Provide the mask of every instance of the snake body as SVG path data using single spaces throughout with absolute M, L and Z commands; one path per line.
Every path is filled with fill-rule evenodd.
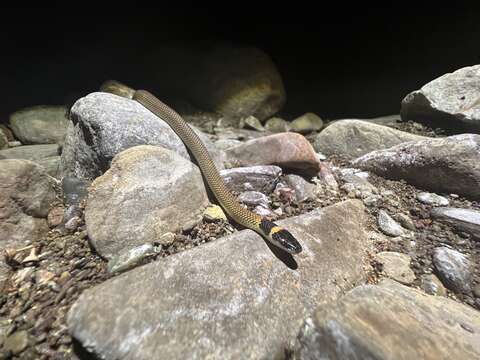
M 236 222 L 247 228 L 251 229 L 258 233 L 268 241 L 274 245 L 292 254 L 296 254 L 302 251 L 302 247 L 292 234 L 283 228 L 257 214 L 250 211 L 239 204 L 234 195 L 230 192 L 210 156 L 204 144 L 198 136 L 179 114 L 146 90 L 134 90 L 116 81 L 108 81 L 101 86 L 102 91 L 109 92 L 135 100 L 158 117 L 165 121 L 180 138 L 185 145 L 191 152 L 195 158 L 200 169 L 210 189 L 221 206 L 228 215 Z

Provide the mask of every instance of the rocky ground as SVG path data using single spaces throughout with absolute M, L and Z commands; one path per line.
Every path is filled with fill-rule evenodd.
M 172 359 L 186 353 L 199 358 L 207 356 L 237 358 L 247 350 L 250 358 L 316 358 L 327 355 L 333 358 L 365 357 L 388 358 L 387 354 L 427 358 L 474 358 L 479 355 L 480 265 L 479 135 L 455 135 L 451 127 L 424 125 L 415 115 L 417 98 L 431 96 L 431 84 L 403 101 L 401 113 L 416 121 L 394 116 L 363 120 L 348 119 L 325 124 L 317 115 L 308 113 L 290 122 L 258 113 L 230 128 L 231 119 L 214 119 L 204 112 L 196 123 L 193 112 L 186 116 L 192 123 L 202 124 L 202 136 L 230 189 L 247 208 L 289 228 L 301 241 L 305 251 L 292 258 L 265 245 L 259 237 L 228 220 L 205 189 L 200 173 L 190 161 L 190 155 L 170 129 L 136 103 L 107 94 L 92 94 L 76 103 L 71 112 L 76 125 L 60 131 L 59 108 L 37 108 L 15 114 L 10 121 L 15 134 L 2 130 L 8 149 L 0 151 L 0 181 L 3 185 L 1 234 L 5 235 L 0 273 L 0 359 L 153 358 L 159 350 Z M 30 118 L 53 117 L 51 136 L 63 144 L 60 149 L 27 125 Z M 337 346 L 339 330 L 351 344 Z M 131 113 L 135 113 L 142 126 L 131 127 Z M 236 99 L 240 103 L 256 107 L 251 98 Z M 19 139 L 24 143 L 40 143 L 44 145 L 16 146 Z M 447 75 L 446 82 L 462 81 L 461 71 L 456 80 Z M 273 114 L 278 102 L 265 107 Z M 457 346 L 446 346 L 454 337 Z

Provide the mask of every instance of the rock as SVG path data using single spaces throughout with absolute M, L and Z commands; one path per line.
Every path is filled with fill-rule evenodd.
M 358 191 L 362 198 L 367 198 L 373 194 L 377 194 L 379 193 L 378 189 L 362 176 L 358 176 L 355 172 L 350 174 L 346 174 L 342 176 L 342 180 L 346 183 L 341 187 L 347 192 L 354 191 Z
M 421 286 L 422 288 L 427 294 L 441 296 L 446 296 L 447 293 L 445 288 L 441 282 L 435 275 L 431 274 L 426 274 L 421 276 Z
M 203 214 L 205 220 L 210 221 L 222 220 L 227 221 L 227 218 L 224 212 L 220 206 L 211 204 L 205 210 Z
M 290 125 L 292 131 L 297 132 L 303 134 L 307 134 L 314 131 L 318 131 L 322 129 L 323 125 L 323 121 L 320 117 L 313 113 L 308 112 L 301 116 L 293 120 Z
M 316 198 L 316 186 L 313 184 L 306 181 L 303 177 L 293 174 L 289 174 L 284 177 L 284 179 L 287 185 L 294 190 L 295 194 L 296 201 L 301 202 L 308 200 L 312 200 Z
M 133 268 L 141 262 L 145 257 L 153 255 L 155 253 L 154 248 L 151 244 L 144 244 L 139 246 L 129 249 L 116 255 L 109 260 L 107 267 L 107 271 L 110 273 L 119 273 Z
M 244 129 L 239 129 L 230 127 L 228 128 L 217 127 L 215 130 L 215 135 L 221 140 L 233 140 L 246 141 L 263 137 L 271 133 L 266 132 L 260 132 L 252 130 Z
M 0 259 L 0 293 L 3 293 L 4 286 L 5 286 L 7 282 L 10 277 L 10 268 L 5 262 L 3 258 L 3 253 Z M 1 346 L 1 340 L 0 342 L 0 348 Z
M 186 148 L 180 139 L 167 124 L 137 102 L 108 93 L 93 93 L 76 101 L 71 110 L 71 115 L 73 122 L 68 129 L 61 158 L 62 175 L 67 176 L 72 176 L 84 179 L 93 179 L 103 174 L 109 167 L 114 156 L 124 150 L 137 145 L 158 145 L 176 152 L 185 158 L 190 159 Z M 219 169 L 223 168 L 222 154 L 215 147 L 208 137 L 194 129 L 206 146 Z
M 480 132 L 480 103 L 479 99 L 480 87 L 480 65 L 476 65 L 462 68 L 452 73 L 448 73 L 436 79 L 425 85 L 419 90 L 413 91 L 404 98 L 401 104 L 401 115 L 403 120 L 412 120 L 422 122 L 427 122 L 436 126 L 452 128 L 460 132 Z
M 55 157 L 59 155 L 58 150 L 58 144 L 45 144 L 43 145 L 29 145 L 6 149 L 0 151 L 0 159 L 21 159 L 30 160 L 36 162 L 43 159 Z
M 238 201 L 246 205 L 253 205 L 251 206 L 262 205 L 263 207 L 267 207 L 270 202 L 269 198 L 265 195 L 259 192 L 255 191 L 246 191 L 242 193 L 237 197 Z
M 397 215 L 396 213 L 395 219 L 399 222 L 402 227 L 412 231 L 416 231 L 416 227 L 412 219 L 406 214 L 402 213 L 398 213 Z
M 166 358 L 206 358 L 230 359 L 234 358 L 271 359 L 283 356 L 286 344 L 295 338 L 306 314 L 314 310 L 318 301 L 334 299 L 364 278 L 363 264 L 366 259 L 364 252 L 369 243 L 365 233 L 366 219 L 362 203 L 354 200 L 339 203 L 304 215 L 283 220 L 278 223 L 288 228 L 302 242 L 303 252 L 294 258 L 286 257 L 275 250 L 276 257 L 259 235 L 250 230 L 244 230 L 146 265 L 84 291 L 69 311 L 67 323 L 72 336 L 91 352 L 102 358 L 151 359 L 161 354 Z
M 60 171 L 60 156 L 55 156 L 51 157 L 40 159 L 36 161 L 35 162 L 44 168 L 47 174 L 55 178 L 60 179 L 61 176 Z
M 3 346 L 6 351 L 16 355 L 20 354 L 24 350 L 26 349 L 29 343 L 28 334 L 26 330 L 21 330 L 15 332 L 6 338 Z
M 69 121 L 66 117 L 66 108 L 63 106 L 36 106 L 20 110 L 10 115 L 10 127 L 18 139 L 25 144 L 53 144 L 63 142 Z
M 91 243 L 99 254 L 108 259 L 122 251 L 147 243 L 152 243 L 166 232 L 175 232 L 201 220 L 204 208 L 208 205 L 207 195 L 199 169 L 193 164 L 173 151 L 156 146 L 143 145 L 128 149 L 120 153 L 113 159 L 111 168 L 103 175 L 94 180 L 90 187 L 85 212 L 86 227 Z
M 472 265 L 467 256 L 455 250 L 444 247 L 434 248 L 433 257 L 433 261 L 439 277 L 443 284 L 448 288 L 456 292 L 469 292 L 471 288 L 470 283 L 472 275 Z
M 379 210 L 378 215 L 377 222 L 379 227 L 381 231 L 387 235 L 392 236 L 400 236 L 404 234 L 405 234 L 405 232 L 403 228 L 394 220 L 389 216 L 387 212 L 383 210 Z
M 320 162 L 317 157 L 315 152 L 309 142 L 301 135 L 293 133 L 279 133 L 248 141 L 241 145 L 226 150 L 227 157 L 228 161 L 237 166 L 268 165 L 276 165 L 285 168 L 293 169 L 310 174 L 316 175 L 320 168 Z
M 223 151 L 228 149 L 229 148 L 242 144 L 242 141 L 231 139 L 221 139 L 217 141 L 216 140 L 215 145 L 218 149 Z
M 2 128 L 0 128 L 0 150 L 3 149 L 8 148 L 9 144 L 9 142 L 6 134 L 4 133 Z
M 391 115 L 386 115 L 373 118 L 364 119 L 360 119 L 374 124 L 391 127 L 394 127 L 398 125 L 398 123 L 402 122 L 400 114 L 395 114 Z
M 62 178 L 62 188 L 64 203 L 67 205 L 78 205 L 87 195 L 87 189 L 91 182 L 85 180 L 70 176 L 66 176 Z
M 36 271 L 35 276 L 35 281 L 38 285 L 42 285 L 46 284 L 50 281 L 55 277 L 55 274 L 47 270 L 41 269 L 40 269 Z
M 267 208 L 261 205 L 257 205 L 253 211 L 253 212 L 259 215 L 267 218 L 273 220 L 277 218 L 279 216 L 269 208 Z M 275 209 L 281 211 L 281 208 Z
M 382 272 L 388 277 L 403 284 L 408 285 L 412 284 L 416 278 L 414 273 L 410 267 L 411 258 L 407 255 L 401 253 L 385 251 L 380 253 L 376 254 L 376 261 L 382 265 Z
M 433 209 L 430 213 L 431 217 L 437 220 L 447 224 L 453 226 L 460 231 L 466 232 L 470 234 L 475 240 L 480 240 L 480 210 L 446 207 L 444 208 L 437 208 Z
M 228 188 L 233 191 L 240 192 L 252 190 L 262 192 L 268 194 L 272 192 L 276 185 L 282 173 L 282 169 L 280 167 L 272 165 L 259 165 L 257 166 L 241 167 L 229 169 L 221 170 L 220 173 Z
M 15 139 L 13 133 L 6 125 L 2 124 L 0 124 L 0 129 L 2 133 L 6 136 L 8 142 L 12 142 L 16 140 Z
M 161 236 L 160 237 L 157 241 L 158 244 L 164 246 L 168 246 L 174 243 L 175 241 L 175 234 L 171 232 L 167 232 Z
M 58 225 L 62 224 L 63 221 L 65 208 L 62 206 L 56 206 L 52 208 L 51 208 L 47 216 L 47 221 L 49 228 L 53 228 L 58 226 Z
M 54 188 L 55 180 L 48 175 L 42 167 L 28 160 L 12 159 L 0 160 L 0 247 L 22 247 L 27 241 L 31 241 L 45 235 L 49 230 L 46 219 L 49 209 L 50 204 L 54 201 L 56 196 Z
M 480 150 L 480 135 L 470 134 L 465 134 L 447 137 L 404 143 L 385 150 L 374 151 L 353 161 L 353 166 L 367 170 L 390 179 L 403 179 L 417 187 L 427 189 L 435 192 L 454 193 L 478 199 L 480 195 Z
M 74 232 L 79 226 L 81 221 L 79 217 L 72 217 L 66 221 L 64 225 L 65 229 L 71 232 Z
M 9 148 L 22 146 L 22 143 L 19 141 L 10 141 L 9 140 L 8 145 Z
M 432 296 L 390 280 L 384 280 L 378 285 L 364 285 L 353 289 L 337 302 L 320 307 L 314 315 L 306 320 L 298 339 L 294 352 L 294 359 L 459 359 L 472 359 L 480 357 L 480 343 L 477 338 L 480 331 L 480 316 L 478 312 L 467 306 L 446 298 Z
M 243 118 L 241 119 L 239 125 L 240 128 L 244 128 L 245 127 L 253 129 L 259 131 L 265 131 L 265 130 L 261 123 L 256 117 L 252 116 L 247 116 L 249 117 Z
M 446 198 L 442 196 L 436 194 L 434 193 L 422 192 L 417 194 L 417 199 L 422 203 L 434 206 L 448 206 L 450 201 Z
M 282 132 L 286 132 L 290 131 L 290 124 L 285 120 L 281 118 L 277 117 L 273 117 L 266 121 L 265 125 L 264 126 L 267 131 L 270 131 L 276 133 Z
M 316 136 L 313 145 L 316 150 L 328 156 L 333 155 L 339 155 L 348 159 L 352 159 L 370 152 L 376 150 L 386 149 L 403 142 L 424 140 L 429 138 L 407 133 L 402 131 L 360 120 L 339 120 L 326 127 L 321 133 Z
M 325 162 L 321 162 L 320 165 L 320 170 L 318 174 L 318 178 L 320 182 L 326 186 L 326 188 L 331 190 L 332 191 L 337 191 L 338 189 L 338 183 L 335 178 L 335 176 L 332 171 L 330 165 Z

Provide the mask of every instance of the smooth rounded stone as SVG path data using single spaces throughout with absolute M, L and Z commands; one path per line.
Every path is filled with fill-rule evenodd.
M 144 107 L 138 102 L 111 94 L 98 92 L 90 94 L 78 100 L 71 109 L 71 116 L 74 121 L 68 129 L 61 157 L 61 168 L 63 176 L 73 176 L 85 179 L 93 179 L 101 175 L 110 167 L 110 163 L 114 156 L 126 149 L 139 145 L 158 145 L 171 150 L 187 159 L 191 159 L 186 147 L 181 140 L 167 124 Z M 219 170 L 223 168 L 223 153 L 216 148 L 206 135 L 192 127 L 207 148 Z
M 205 210 L 203 214 L 204 219 L 208 221 L 212 221 L 221 220 L 227 221 L 227 218 L 223 210 L 220 206 L 211 204 Z
M 25 330 L 21 330 L 15 332 L 6 338 L 3 345 L 3 349 L 8 352 L 10 352 L 14 355 L 18 355 L 24 350 L 26 349 L 29 343 L 28 332 Z
M 239 123 L 239 127 L 242 128 L 248 128 L 259 131 L 265 131 L 265 129 L 257 118 L 253 116 L 249 116 L 241 119 Z
M 462 68 L 452 73 L 448 73 L 426 84 L 419 90 L 414 91 L 409 94 L 402 100 L 401 107 L 401 115 L 403 120 L 412 120 L 420 122 L 428 122 L 437 126 L 447 127 L 465 132 L 480 133 L 480 103 L 479 99 L 480 87 L 480 65 L 469 66 Z
M 280 167 L 273 165 L 257 165 L 259 166 L 240 167 L 222 170 L 221 169 L 220 173 L 228 188 L 233 191 L 240 192 L 252 190 L 261 192 L 267 194 L 271 193 L 274 189 L 282 173 L 282 169 Z
M 35 162 L 44 168 L 48 175 L 58 179 L 61 177 L 60 172 L 60 156 L 52 156 L 54 157 L 50 157 L 37 160 Z
M 66 176 L 62 178 L 61 187 L 62 185 L 63 200 L 65 205 L 78 205 L 82 200 L 86 198 L 87 194 L 87 189 L 91 182 L 71 176 Z
M 409 230 L 414 231 L 416 230 L 416 227 L 412 219 L 407 214 L 401 213 L 399 213 L 395 215 L 395 220 L 399 222 L 401 226 Z
M 346 174 L 342 176 L 342 180 L 346 183 L 341 187 L 348 192 L 353 190 L 358 191 L 362 194 L 362 198 L 368 197 L 373 194 L 377 194 L 379 193 L 378 189 L 365 178 L 357 175 L 359 173 L 354 173 L 352 174 Z
M 303 134 L 307 134 L 314 131 L 318 131 L 322 129 L 323 125 L 323 121 L 318 115 L 308 112 L 293 120 L 290 125 L 291 131 L 296 132 Z
M 472 264 L 467 256 L 455 250 L 444 247 L 434 248 L 433 257 L 433 264 L 434 264 L 438 275 L 443 284 L 449 289 L 459 293 L 466 292 L 468 293 L 471 290 L 470 283 L 472 276 Z
M 385 150 L 374 151 L 352 161 L 353 166 L 370 171 L 376 174 L 389 179 L 403 179 L 418 187 L 441 193 L 453 193 L 479 199 L 480 195 L 480 153 L 480 135 L 472 134 L 463 134 L 442 138 L 438 138 L 406 143 L 395 146 Z
M 108 260 L 120 252 L 147 243 L 153 243 L 166 232 L 175 232 L 201 221 L 204 208 L 208 205 L 208 199 L 200 171 L 194 164 L 172 151 L 158 146 L 143 145 L 128 149 L 120 153 L 113 159 L 111 168 L 103 175 L 94 180 L 89 188 L 85 216 L 86 227 L 91 243 L 99 254 Z
M 6 148 L 8 148 L 9 144 L 9 142 L 7 136 L 4 132 L 3 129 L 0 128 L 0 150 Z
M 264 126 L 265 129 L 274 133 L 285 132 L 291 131 L 290 130 L 290 123 L 283 119 L 278 117 L 274 117 L 267 120 Z
M 386 149 L 403 142 L 424 140 L 429 138 L 408 133 L 385 126 L 375 124 L 367 121 L 355 120 L 339 120 L 328 126 L 316 136 L 313 145 L 316 151 L 320 152 L 328 156 L 333 155 L 340 155 L 348 159 L 352 159 L 376 150 Z
M 450 201 L 446 198 L 442 196 L 436 194 L 434 193 L 422 192 L 417 194 L 417 199 L 422 203 L 434 206 L 448 206 Z
M 47 174 L 42 167 L 29 160 L 13 159 L 5 159 L 0 161 L 0 247 L 22 247 L 27 241 L 31 241 L 45 235 L 49 230 L 46 219 L 50 205 L 56 199 L 55 188 L 55 180 Z
M 386 276 L 390 278 L 403 284 L 408 285 L 412 284 L 416 277 L 413 271 L 410 267 L 411 258 L 408 255 L 396 252 L 391 252 L 387 251 L 378 253 L 375 258 L 377 262 L 382 265 L 382 273 Z
M 457 359 L 480 359 L 480 343 L 477 338 L 480 331 L 480 313 L 470 307 L 447 298 L 428 295 L 420 291 L 385 278 L 379 285 L 364 285 L 357 287 L 349 292 L 337 302 L 320 306 L 313 316 L 307 318 L 298 337 L 294 350 L 294 358 L 299 360 L 314 359 L 440 359 L 444 360 Z
M 284 179 L 287 185 L 295 191 L 295 195 L 296 201 L 301 202 L 308 200 L 312 200 L 316 198 L 316 187 L 314 184 L 310 183 L 300 176 L 293 174 L 289 174 L 284 177 Z
M 69 121 L 66 117 L 66 108 L 63 106 L 34 106 L 16 112 L 10 115 L 10 127 L 18 139 L 25 144 L 53 144 L 64 141 Z
M 220 139 L 215 142 L 215 145 L 218 149 L 223 151 L 228 149 L 229 148 L 242 144 L 242 141 L 233 139 Z
M 59 155 L 58 150 L 58 144 L 45 144 L 43 145 L 26 145 L 8 149 L 0 150 L 0 159 L 21 159 L 30 160 L 36 162 L 43 159 L 55 157 Z
M 8 145 L 9 148 L 22 146 L 22 143 L 19 141 L 10 141 L 9 140 Z
M 195 359 L 271 359 L 284 357 L 285 345 L 294 340 L 306 315 L 312 313 L 319 302 L 332 300 L 365 279 L 366 248 L 370 246 L 365 230 L 367 221 L 364 207 L 359 201 L 350 200 L 277 222 L 292 232 L 303 246 L 303 252 L 292 258 L 267 245 L 258 234 L 250 230 L 244 230 L 135 269 L 84 291 L 70 309 L 67 319 L 70 334 L 84 347 L 101 358 L 148 359 L 162 357 L 170 359 L 189 357 Z
M 475 240 L 480 240 L 480 210 L 457 208 L 445 207 L 439 208 L 441 207 L 433 209 L 430 213 L 431 217 L 437 220 L 447 224 L 455 227 L 457 230 L 469 233 Z
M 447 293 L 445 288 L 441 282 L 438 278 L 438 277 L 433 274 L 426 274 L 421 276 L 421 287 L 427 294 L 439 296 L 446 296 Z
M 127 250 L 116 255 L 109 260 L 107 266 L 107 271 L 110 273 L 120 273 L 133 268 L 136 266 L 144 259 L 148 256 L 155 254 L 154 247 L 150 244 L 144 244 Z
M 262 193 L 255 191 L 245 191 L 240 194 L 237 198 L 238 201 L 244 204 L 253 206 L 260 205 L 267 207 L 270 202 L 269 198 L 265 195 Z
M 387 235 L 392 236 L 401 236 L 401 235 L 405 234 L 405 230 L 394 220 L 393 220 L 387 212 L 383 210 L 379 210 L 378 214 L 377 223 L 381 231 Z
M 269 165 L 276 165 L 285 168 L 296 170 L 300 172 L 316 175 L 320 169 L 320 163 L 313 148 L 306 138 L 299 134 L 293 133 L 279 133 L 247 141 L 241 145 L 226 150 L 227 160 L 236 166 Z

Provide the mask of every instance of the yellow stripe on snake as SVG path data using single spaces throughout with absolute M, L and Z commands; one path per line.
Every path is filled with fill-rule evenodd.
M 226 213 L 236 222 L 258 233 L 268 241 L 274 245 L 292 254 L 296 254 L 301 252 L 302 248 L 300 244 L 291 233 L 259 215 L 252 212 L 242 206 L 228 189 L 210 156 L 205 146 L 197 135 L 178 113 L 165 104 L 150 93 L 144 90 L 135 90 L 115 81 L 107 81 L 101 86 L 101 91 L 108 92 L 135 100 L 158 117 L 166 122 L 180 138 L 185 145 L 192 153 L 209 187 L 217 200 Z

